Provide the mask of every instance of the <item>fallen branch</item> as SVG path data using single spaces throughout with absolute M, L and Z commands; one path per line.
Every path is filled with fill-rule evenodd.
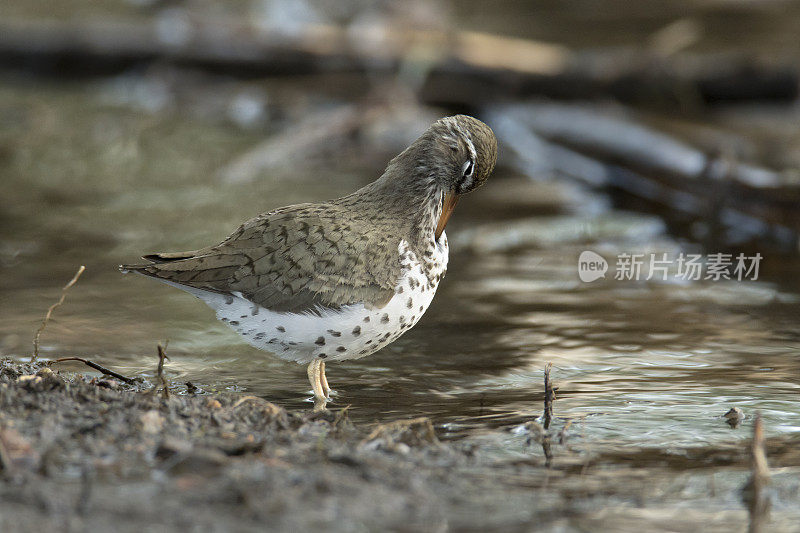
M 558 98 L 583 98 L 612 97 L 624 101 L 640 101 L 645 94 L 649 101 L 682 101 L 690 94 L 698 103 L 764 100 L 790 102 L 798 96 L 798 74 L 791 57 L 765 62 L 740 53 L 720 54 L 692 54 L 684 51 L 679 57 L 665 57 L 655 48 L 643 49 L 574 51 L 560 44 L 471 31 L 425 30 L 397 25 L 355 28 L 330 24 L 310 24 L 294 32 L 268 31 L 249 23 L 232 20 L 205 19 L 185 13 L 174 20 L 159 18 L 133 21 L 109 20 L 31 20 L 7 18 L 0 20 L 0 64 L 26 68 L 56 68 L 69 75 L 118 72 L 133 65 L 145 63 L 168 63 L 199 67 L 249 78 L 260 74 L 311 73 L 402 73 L 411 61 L 427 75 L 421 91 L 423 102 L 456 106 L 481 105 L 491 101 L 536 95 Z
M 81 362 L 105 375 L 109 376 L 129 384 L 135 384 L 137 380 L 125 376 L 102 366 L 87 359 L 76 357 L 66 357 L 57 359 L 48 363 L 48 366 L 57 363 L 69 361 L 76 361 Z
M 709 179 L 726 179 L 733 185 L 748 190 L 753 189 L 778 192 L 782 194 L 794 193 L 794 200 L 800 198 L 800 191 L 797 187 L 797 172 L 783 173 L 740 162 L 733 164 L 719 154 L 709 154 L 672 136 L 645 125 L 633 116 L 610 112 L 607 107 L 539 102 L 521 104 L 505 104 L 489 107 L 487 116 L 506 139 L 516 153 L 527 151 L 517 137 L 521 126 L 547 142 L 554 143 L 599 161 L 616 164 L 642 174 L 671 182 L 680 179 L 702 183 Z
M 561 45 L 476 32 L 420 30 L 408 27 L 383 27 L 380 33 L 365 27 L 354 33 L 350 27 L 329 24 L 308 24 L 297 32 L 266 31 L 246 22 L 192 17 L 179 40 L 164 37 L 163 21 L 77 20 L 73 21 L 10 19 L 0 20 L 0 62 L 15 62 L 21 58 L 61 57 L 66 60 L 83 60 L 83 71 L 115 68 L 137 62 L 164 61 L 221 69 L 250 77 L 259 73 L 312 72 L 397 71 L 401 63 L 421 48 L 431 51 L 431 60 L 441 67 L 452 61 L 479 69 L 511 71 L 527 75 L 544 75 L 562 72 L 567 65 L 569 51 Z
M 233 183 L 252 182 L 264 173 L 290 165 L 294 162 L 307 157 L 326 143 L 330 143 L 331 139 L 344 137 L 355 132 L 364 120 L 364 116 L 356 106 L 346 106 L 316 114 L 278 134 L 272 136 L 228 165 L 219 172 L 222 182 Z
M 592 188 L 620 190 L 650 204 L 667 207 L 667 216 L 674 222 L 690 222 L 700 219 L 723 231 L 717 231 L 733 244 L 749 241 L 772 242 L 779 248 L 794 251 L 800 229 L 800 183 L 796 169 L 777 171 L 738 161 L 724 150 L 704 151 L 672 136 L 642 124 L 630 115 L 621 115 L 597 106 L 537 103 L 505 104 L 486 107 L 484 116 L 493 126 L 513 168 L 534 179 L 567 178 Z
M 35 335 L 33 343 L 34 345 L 34 352 L 31 358 L 31 362 L 38 360 L 39 350 L 39 344 L 40 336 L 49 321 L 54 310 L 64 303 L 67 291 L 76 283 L 78 279 L 85 270 L 85 266 L 82 265 L 71 280 L 63 287 L 60 299 L 54 304 L 50 306 L 42 322 Z

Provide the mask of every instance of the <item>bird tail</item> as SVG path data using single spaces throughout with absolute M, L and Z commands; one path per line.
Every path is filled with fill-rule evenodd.
M 160 253 L 151 253 L 141 257 L 149 263 L 139 264 L 123 264 L 118 267 L 122 273 L 137 272 L 152 275 L 152 269 L 154 265 L 182 260 L 194 258 L 198 254 L 198 250 L 193 251 Z
M 215 253 L 211 248 L 184 252 L 156 253 L 142 256 L 149 263 L 139 264 L 124 264 L 119 266 L 120 271 L 124 273 L 133 272 L 174 284 L 218 292 L 225 290 L 230 279 L 243 263 L 241 255 L 236 255 Z

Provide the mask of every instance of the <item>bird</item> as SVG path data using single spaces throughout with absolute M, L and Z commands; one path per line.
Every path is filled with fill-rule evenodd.
M 141 256 L 148 263 L 119 265 L 120 271 L 144 275 L 194 295 L 214 310 L 218 319 L 238 332 L 248 344 L 286 360 L 306 364 L 315 402 L 324 406 L 331 396 L 324 363 L 365 357 L 383 348 L 414 326 L 429 306 L 448 266 L 449 248 L 445 228 L 460 197 L 482 185 L 491 175 L 497 160 L 497 140 L 491 128 L 472 116 L 456 115 L 438 119 L 422 135 L 389 162 L 384 172 L 374 181 L 349 195 L 319 203 L 302 203 L 276 209 L 251 218 L 220 243 L 191 251 L 156 253 Z

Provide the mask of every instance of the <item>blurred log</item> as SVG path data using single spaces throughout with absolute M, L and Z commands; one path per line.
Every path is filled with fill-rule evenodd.
M 361 70 L 393 71 L 413 53 L 440 61 L 456 60 L 476 68 L 506 69 L 524 73 L 538 74 L 557 73 L 564 69 L 570 52 L 557 45 L 471 32 L 445 32 L 375 28 L 350 29 L 331 25 L 310 25 L 300 32 L 285 33 L 263 30 L 249 24 L 226 21 L 200 21 L 180 11 L 169 10 L 151 21 L 134 21 L 92 20 L 78 21 L 0 20 L 0 61 L 8 64 L 28 60 L 82 62 L 86 70 L 112 68 L 115 61 L 122 65 L 138 61 L 165 60 L 222 69 L 247 76 L 277 73 L 326 72 Z M 419 51 L 431 52 L 430 57 Z
M 735 160 L 729 153 L 710 154 L 625 117 L 613 116 L 592 106 L 542 103 L 490 105 L 483 115 L 492 125 L 509 156 L 508 161 L 524 174 L 540 179 L 550 176 L 566 177 L 596 188 L 615 188 L 641 199 L 667 208 L 667 219 L 676 215 L 710 222 L 715 234 L 724 233 L 722 240 L 734 244 L 769 236 L 782 248 L 796 252 L 800 230 L 800 177 L 796 171 L 779 172 Z
M 339 108 L 314 114 L 289 127 L 280 133 L 271 136 L 231 162 L 218 172 L 221 181 L 228 183 L 252 182 L 267 172 L 286 167 L 296 166 L 298 161 L 306 159 L 323 145 L 331 143 L 333 139 L 340 138 L 356 131 L 362 124 L 363 116 L 355 106 L 344 106 Z
M 748 509 L 750 519 L 748 527 L 748 533 L 760 533 L 769 531 L 769 522 L 771 501 L 768 489 L 771 479 L 771 475 L 766 455 L 763 422 L 759 413 L 756 418 L 753 428 L 753 435 L 750 447 L 751 471 L 751 476 L 742 490 L 742 498 Z
M 169 9 L 146 21 L 83 20 L 79 21 L 0 20 L 0 65 L 66 75 L 109 74 L 137 64 L 159 61 L 205 68 L 241 77 L 326 72 L 373 72 L 398 73 L 404 64 L 413 63 L 426 74 L 420 91 L 423 101 L 451 106 L 478 105 L 501 98 L 514 98 L 537 95 L 559 98 L 614 97 L 621 101 L 700 103 L 739 100 L 791 101 L 797 99 L 800 76 L 792 62 L 767 64 L 736 55 L 681 56 L 669 59 L 653 50 L 637 50 L 574 52 L 560 45 L 475 32 L 418 30 L 399 27 L 344 27 L 314 24 L 291 34 L 263 30 L 253 25 L 236 22 L 197 20 L 181 9 Z
M 393 86 L 381 92 L 383 100 L 344 104 L 334 107 L 326 106 L 308 113 L 234 158 L 218 171 L 219 180 L 226 183 L 251 182 L 268 176 L 272 179 L 295 179 L 298 171 L 315 169 L 329 171 L 337 159 L 368 164 L 373 156 L 378 160 L 374 164 L 382 168 L 386 160 L 409 145 L 440 115 L 420 105 L 411 97 L 396 91 L 392 92 Z

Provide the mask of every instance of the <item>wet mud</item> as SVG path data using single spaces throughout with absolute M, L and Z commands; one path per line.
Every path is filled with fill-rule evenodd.
M 630 530 L 662 514 L 663 531 L 687 530 L 706 514 L 715 516 L 709 530 L 746 528 L 747 511 L 735 498 L 748 467 L 747 446 L 668 450 L 635 450 L 623 454 L 580 443 L 580 429 L 555 420 L 550 432 L 533 420 L 516 431 L 528 435 L 512 456 L 497 454 L 492 440 L 441 440 L 427 418 L 404 419 L 382 424 L 353 424 L 345 408 L 322 411 L 286 409 L 258 397 L 235 394 L 193 394 L 183 385 L 173 384 L 170 397 L 140 378 L 132 385 L 110 378 L 55 371 L 44 363 L 22 364 L 6 358 L 0 361 L 0 526 L 3 531 L 163 530 L 218 531 L 292 531 L 323 527 L 329 531 L 397 530 L 401 531 L 584 530 L 602 524 Z M 769 440 L 768 452 L 777 475 L 796 479 L 800 460 L 796 437 Z M 796 497 L 798 484 L 781 482 L 775 526 L 788 525 L 792 513 L 781 514 L 780 501 Z M 705 497 L 681 511 L 674 502 L 699 486 Z

